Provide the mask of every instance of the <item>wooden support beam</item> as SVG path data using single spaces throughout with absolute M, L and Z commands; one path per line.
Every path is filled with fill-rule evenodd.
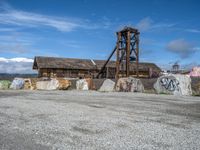
M 139 76 L 139 33 L 137 33 L 136 36 L 136 74 L 138 78 Z
M 120 45 L 121 39 L 121 34 L 119 31 L 117 34 L 117 41 L 116 54 L 116 73 L 115 78 L 117 81 L 119 77 L 120 63 L 119 64 L 120 58 L 119 57 L 120 53 L 119 50 L 120 52 L 120 47 L 121 43 Z
M 117 47 L 116 45 L 112 52 L 109 56 L 107 60 L 101 69 L 97 76 L 97 78 L 101 77 L 99 76 L 102 75 L 105 70 L 106 66 L 114 54 L 117 48 Z
M 126 77 L 129 77 L 130 67 L 130 41 L 131 43 L 130 38 L 130 34 L 131 36 L 130 31 L 128 31 L 127 34 L 127 39 L 126 43 L 127 41 L 126 46 Z

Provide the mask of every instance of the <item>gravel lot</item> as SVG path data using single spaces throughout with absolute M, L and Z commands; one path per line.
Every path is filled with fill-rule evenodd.
M 143 94 L 135 93 L 101 93 L 93 91 L 6 91 L 0 91 L 0 150 L 27 150 L 32 149 L 36 150 L 55 149 L 123 149 L 177 149 L 181 150 L 188 149 L 200 149 L 200 97 L 178 97 L 166 95 Z

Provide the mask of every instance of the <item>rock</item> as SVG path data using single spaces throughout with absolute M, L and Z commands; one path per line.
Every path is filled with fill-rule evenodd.
M 200 67 L 194 67 L 190 73 L 190 77 L 200 77 Z
M 104 92 L 113 92 L 114 91 L 115 83 L 115 82 L 109 79 L 106 79 L 103 83 L 99 90 L 99 91 Z
M 95 88 L 94 90 L 99 90 L 100 89 L 102 85 L 105 80 L 106 79 L 93 79 L 93 83 Z
M 87 83 L 86 79 L 81 79 L 77 81 L 76 82 L 76 89 L 79 90 L 89 90 L 88 81 Z
M 39 82 L 39 79 L 37 78 L 31 78 L 31 90 L 36 90 L 36 84 L 38 80 Z
M 93 80 L 91 78 L 87 78 L 84 80 L 86 80 L 88 87 L 89 90 L 93 90 L 94 88 Z
M 123 92 L 144 92 L 144 87 L 140 79 L 138 79 L 131 77 L 127 77 L 129 78 L 120 78 L 117 82 L 116 87 L 116 91 Z
M 25 83 L 23 78 L 14 78 L 14 79 L 10 87 L 10 88 L 16 90 L 25 88 L 24 87 L 24 83 Z
M 55 78 L 58 80 L 59 84 L 59 85 L 58 89 L 61 90 L 66 90 L 71 86 L 71 82 L 69 80 L 62 78 Z
M 53 79 L 48 80 L 50 79 L 46 80 L 48 79 L 42 79 L 45 81 L 37 81 L 36 84 L 36 89 L 41 90 L 66 90 L 71 86 L 71 82 L 69 80 L 62 78 L 51 78 Z
M 57 90 L 59 87 L 59 81 L 55 79 L 52 79 L 48 81 L 38 81 L 36 84 L 36 88 L 39 90 Z
M 162 94 L 161 93 L 165 94 L 182 95 L 192 95 L 191 82 L 191 78 L 187 75 L 171 74 L 167 75 L 166 75 L 159 77 L 154 85 L 154 88 L 158 94 Z
M 81 79 L 77 81 L 76 82 L 76 89 L 79 90 L 94 90 L 95 88 L 94 83 L 93 85 L 93 80 L 91 78 L 87 78 L 85 79 Z
M 27 90 L 33 90 L 32 83 L 30 78 L 26 78 L 25 80 L 24 78 L 24 89 Z
M 48 87 L 48 86 L 50 82 L 51 81 L 37 81 L 36 84 L 36 89 L 39 90 L 50 90 Z
M 200 78 L 198 77 L 194 77 L 190 78 L 192 79 L 192 85 L 191 83 L 192 89 L 192 94 L 195 96 L 200 96 Z
M 11 82 L 7 80 L 1 80 L 0 83 L 0 90 L 4 90 L 9 89 L 9 88 L 11 84 Z
M 24 88 L 22 89 L 29 90 L 35 90 L 36 88 L 36 84 L 38 80 L 39 82 L 39 78 L 25 78 L 24 81 Z
M 193 87 L 192 95 L 193 94 L 195 96 L 200 96 L 200 83 L 197 83 L 195 86 L 197 87 Z

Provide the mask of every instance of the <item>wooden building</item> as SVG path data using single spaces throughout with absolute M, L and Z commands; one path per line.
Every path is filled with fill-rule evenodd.
M 47 57 L 34 57 L 33 69 L 38 70 L 38 77 L 58 77 L 77 78 L 81 78 L 90 77 L 95 78 L 105 62 L 105 60 L 100 60 L 80 59 L 65 58 Z M 151 77 L 158 76 L 161 71 L 161 69 L 156 65 L 152 63 L 148 63 L 140 62 L 139 65 L 139 73 L 140 77 Z M 115 73 L 116 69 L 115 64 L 116 66 L 115 61 L 110 61 L 107 66 L 104 73 L 104 78 L 115 78 Z M 131 62 L 130 67 L 130 75 L 135 75 L 136 73 L 136 64 Z M 123 65 L 121 69 L 120 67 L 121 72 L 123 72 Z

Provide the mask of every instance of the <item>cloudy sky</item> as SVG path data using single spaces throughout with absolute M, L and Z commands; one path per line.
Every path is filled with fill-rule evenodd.
M 0 0 L 0 72 L 13 73 L 25 72 L 32 73 L 32 63 L 34 56 L 50 56 L 76 58 L 103 59 L 107 59 L 108 55 L 110 54 L 116 43 L 116 37 L 115 32 L 123 28 L 123 26 L 132 26 L 137 28 L 141 31 L 140 42 L 140 61 L 149 62 L 153 62 L 163 68 L 169 68 L 174 63 L 178 61 L 183 67 L 189 67 L 200 64 L 200 19 L 200 0 L 110 0 L 73 0 L 75 1 L 57 0 Z

